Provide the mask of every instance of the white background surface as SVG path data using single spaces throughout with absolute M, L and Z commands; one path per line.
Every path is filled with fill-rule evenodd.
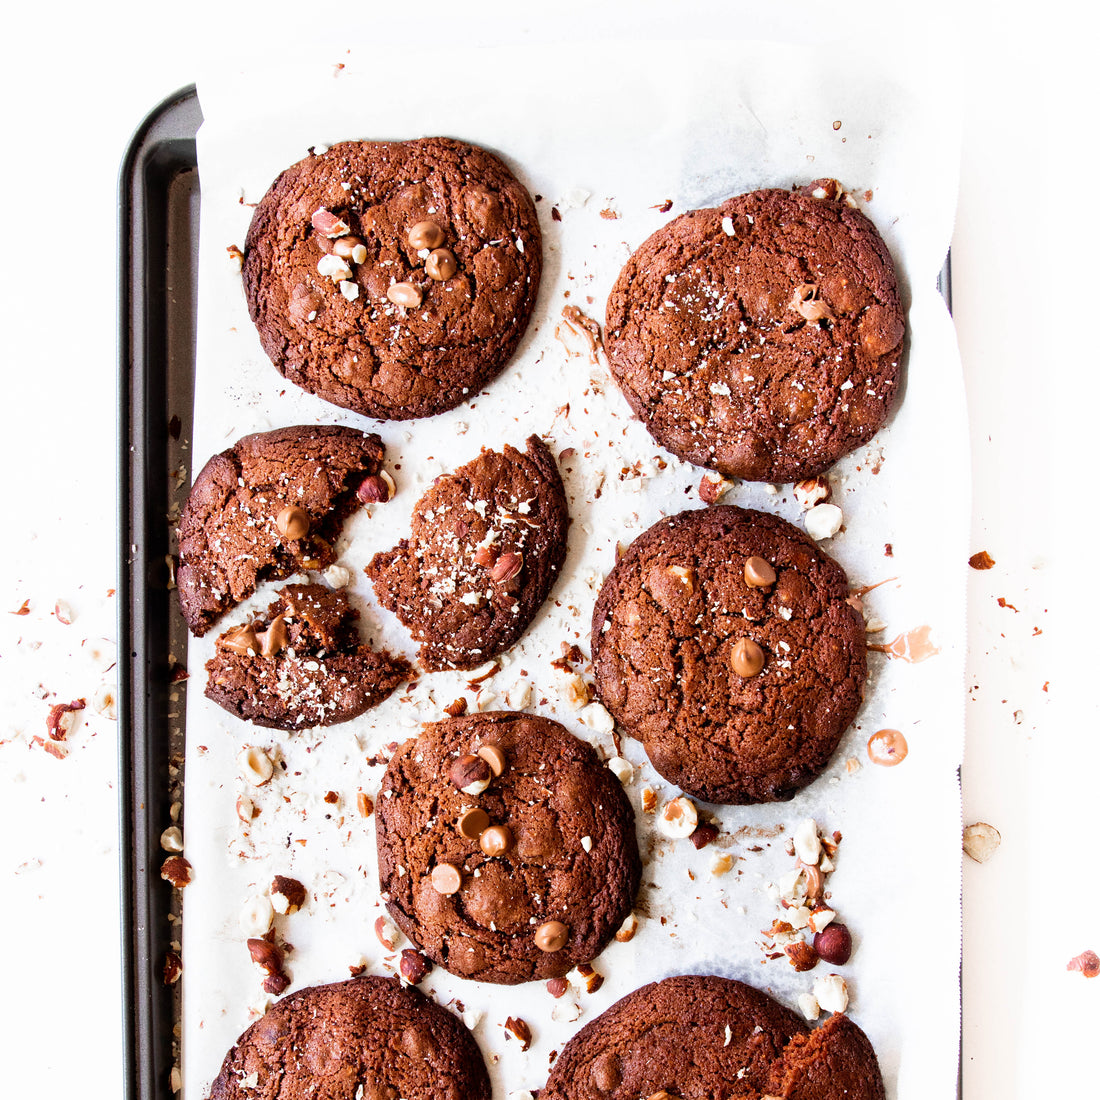
M 944 32 L 960 43 L 964 145 L 958 222 L 953 246 L 955 313 L 969 396 L 974 470 L 973 550 L 988 549 L 997 567 L 971 576 L 964 817 L 996 824 L 1005 841 L 989 864 L 964 866 L 964 1096 L 1095 1095 L 1094 1042 L 1100 1023 L 1100 983 L 1064 971 L 1069 957 L 1100 945 L 1100 878 L 1095 871 L 1097 756 L 1091 546 L 1095 509 L 1095 411 L 1100 393 L 1093 330 L 1096 242 L 1088 47 L 1096 31 L 1062 8 L 964 4 Z M 64 697 L 91 694 L 97 681 L 78 639 L 112 633 L 114 608 L 104 593 L 114 585 L 115 206 L 117 169 L 132 130 L 159 100 L 187 82 L 223 47 L 236 57 L 293 40 L 333 56 L 399 16 L 388 10 L 376 18 L 278 3 L 241 12 L 210 4 L 175 13 L 137 5 L 89 6 L 66 2 L 9 17 L 3 36 L 0 81 L 5 106 L 3 293 L 5 384 L 0 432 L 9 527 L 0 554 L 0 928 L 5 946 L 0 1014 L 0 1092 L 9 1095 L 116 1097 L 121 1090 L 115 727 L 101 718 L 83 723 L 64 762 L 26 746 L 45 721 L 38 683 Z M 403 29 L 411 72 L 432 71 L 441 50 L 457 80 L 463 55 L 444 26 L 420 9 Z M 625 10 L 632 33 L 664 34 L 703 7 L 626 4 L 597 8 L 596 29 L 613 34 Z M 499 9 L 532 40 L 580 34 L 593 25 L 564 4 L 519 18 L 512 4 Z M 920 882 L 912 883 L 912 919 L 895 930 L 897 968 L 922 966 Z M 761 33 L 742 5 L 726 4 L 691 28 L 693 33 Z M 919 46 L 933 23 L 924 5 L 912 25 L 884 24 L 887 42 Z M 71 628 L 48 619 L 55 598 L 67 599 L 79 617 Z M 909 504 L 936 524 L 935 484 Z M 832 19 L 853 21 L 864 12 L 831 12 Z M 32 615 L 7 617 L 26 598 Z M 485 35 L 505 25 L 484 17 Z

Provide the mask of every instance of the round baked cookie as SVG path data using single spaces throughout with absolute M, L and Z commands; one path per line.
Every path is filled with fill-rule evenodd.
M 331 547 L 348 515 L 361 505 L 357 493 L 369 479 L 379 480 L 385 450 L 379 436 L 336 425 L 299 425 L 246 436 L 225 451 L 212 457 L 196 477 L 179 521 L 179 562 L 176 577 L 182 614 L 192 633 L 203 636 L 223 613 L 252 594 L 260 581 L 284 579 L 303 569 L 324 569 L 336 559 Z
M 867 669 L 864 622 L 851 603 L 846 573 L 797 527 L 769 514 L 727 505 L 667 516 L 637 538 L 609 574 L 597 598 L 591 625 L 596 694 L 625 731 L 642 742 L 656 771 L 688 793 L 711 802 L 742 804 L 790 799 L 821 772 L 860 706 Z
M 502 452 L 487 450 L 452 474 L 438 478 L 413 509 L 411 536 L 393 549 L 376 554 L 366 569 L 382 606 L 395 613 L 420 644 L 419 660 L 428 671 L 474 668 L 511 647 L 523 635 L 547 597 L 565 559 L 569 518 L 563 483 L 551 453 L 540 437 L 530 436 L 523 453 L 507 445 Z
M 427 138 L 403 142 L 341 142 L 284 170 L 257 206 L 246 239 L 243 274 L 249 311 L 266 353 L 285 378 L 327 401 L 375 418 L 399 420 L 436 414 L 462 403 L 502 369 L 521 340 L 536 300 L 541 271 L 541 236 L 532 198 L 498 157 L 480 148 L 447 138 Z
M 631 807 L 616 777 L 598 761 L 595 751 L 552 720 L 520 713 L 492 711 L 432 724 L 393 754 L 376 803 L 380 882 L 390 912 L 401 930 L 432 960 L 458 976 L 505 984 L 558 977 L 598 956 L 631 911 L 640 880 L 641 865 Z
M 676 976 L 647 985 L 621 999 L 571 1038 L 557 1058 L 539 1100 L 633 1100 L 656 1097 L 683 1100 L 884 1100 L 885 1090 L 875 1053 L 864 1033 L 844 1015 L 834 1015 L 812 1032 L 798 1016 L 751 986 L 718 976 Z
M 291 584 L 282 588 L 264 616 L 226 631 L 217 639 L 215 654 L 206 664 L 208 679 L 205 695 L 232 713 L 257 725 L 287 730 L 326 726 L 347 721 L 384 701 L 413 671 L 407 661 L 386 651 L 376 651 L 361 641 L 355 622 L 360 615 L 350 607 L 346 593 L 315 584 Z
M 898 395 L 905 323 L 890 253 L 869 218 L 847 203 L 835 180 L 820 180 L 797 191 L 766 189 L 732 198 L 716 208 L 691 211 L 671 221 L 645 241 L 625 265 L 609 296 L 606 312 L 605 347 L 613 375 L 634 412 L 658 442 L 684 460 L 744 479 L 784 482 L 816 476 L 873 435 L 885 423 Z
M 320 1097 L 348 1100 L 490 1100 L 491 1089 L 483 1057 L 469 1030 L 451 1013 L 395 978 L 362 977 L 340 983 L 307 988 L 282 998 L 242 1034 L 227 1056 L 207 1100 L 256 1100 L 260 1097 L 293 1100 Z

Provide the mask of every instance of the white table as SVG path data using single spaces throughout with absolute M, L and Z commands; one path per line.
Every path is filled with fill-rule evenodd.
M 998 8 L 995 19 L 966 5 L 958 19 L 966 64 L 965 145 L 953 260 L 955 313 L 970 403 L 974 487 L 973 550 L 988 549 L 997 566 L 972 575 L 964 816 L 996 824 L 1005 839 L 991 862 L 964 866 L 964 1088 L 967 1099 L 1097 1094 L 1093 1048 L 1100 1029 L 1100 983 L 1066 971 L 1065 962 L 1088 947 L 1100 949 L 1095 798 L 1098 784 L 1091 530 L 1100 500 L 1096 456 L 1095 249 L 1094 177 L 1077 152 L 1096 131 L 1089 87 L 1073 55 L 1094 40 L 1090 29 L 1020 5 Z M 146 112 L 215 57 L 215 27 L 243 52 L 277 40 L 330 41 L 333 61 L 354 35 L 352 13 L 279 3 L 228 13 L 211 4 L 174 14 L 133 3 L 106 9 L 67 1 L 7 17 L 0 81 L 5 105 L 3 311 L 7 324 L 1 438 L 9 531 L 0 554 L 0 823 L 4 996 L 0 998 L 0 1092 L 11 1096 L 120 1095 L 122 1074 L 116 727 L 98 715 L 84 722 L 63 762 L 27 746 L 45 713 L 37 684 L 66 699 L 90 691 L 86 637 L 114 636 L 116 557 L 114 538 L 116 257 L 116 173 L 129 136 Z M 912 924 L 897 930 L 898 967 L 921 966 L 919 885 L 915 886 Z M 569 34 L 571 8 L 562 4 L 527 21 L 530 36 Z M 725 5 L 722 26 L 738 31 L 744 5 Z M 70 627 L 48 614 L 60 597 L 77 618 Z M 670 18 L 653 5 L 653 33 L 667 33 Z M 644 27 L 649 5 L 632 5 L 631 25 Z M 613 30 L 617 5 L 607 5 L 596 21 Z M 1059 51 L 1047 50 L 1044 26 L 1058 33 Z M 850 9 L 836 17 L 853 21 L 868 13 Z M 30 615 L 7 616 L 27 598 Z

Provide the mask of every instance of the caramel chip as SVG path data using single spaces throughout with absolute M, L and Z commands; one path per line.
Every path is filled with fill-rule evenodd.
M 764 650 L 756 643 L 749 638 L 742 638 L 734 645 L 731 657 L 731 664 L 734 672 L 739 676 L 747 678 L 756 676 L 762 671 L 765 661 Z
M 430 253 L 425 262 L 425 273 L 435 281 L 445 281 L 452 277 L 457 270 L 457 262 L 453 253 L 449 249 L 437 248 Z
M 477 751 L 477 756 L 488 763 L 494 777 L 499 777 L 504 771 L 507 763 L 505 753 L 495 744 L 487 744 L 480 747 Z
M 479 808 L 473 808 L 462 814 L 458 821 L 457 826 L 459 833 L 464 837 L 471 840 L 477 840 L 489 826 L 489 818 L 487 813 Z
M 747 586 L 763 588 L 771 586 L 776 580 L 776 573 L 772 566 L 761 556 L 752 556 L 746 560 L 744 568 L 744 578 Z
M 479 840 L 479 846 L 486 855 L 492 857 L 502 855 L 512 848 L 514 842 L 511 831 L 507 826 L 497 825 L 486 829 L 481 834 Z
M 295 505 L 288 505 L 280 511 L 276 519 L 276 527 L 280 535 L 288 539 L 295 540 L 303 538 L 309 532 L 310 522 L 308 513 L 303 509 Z
M 433 888 L 442 895 L 452 895 L 458 892 L 462 883 L 462 875 L 460 870 L 452 864 L 446 863 L 440 863 L 435 866 L 431 873 L 431 880 Z
M 550 921 L 540 926 L 536 931 L 534 939 L 536 947 L 545 952 L 550 953 L 558 951 L 566 944 L 569 936 L 569 928 L 564 924 L 558 921 Z
M 435 249 L 444 242 L 444 232 L 434 221 L 424 220 L 414 224 L 408 232 L 408 243 L 414 250 L 427 249 Z

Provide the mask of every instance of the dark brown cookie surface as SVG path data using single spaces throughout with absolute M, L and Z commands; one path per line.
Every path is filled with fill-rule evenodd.
M 359 613 L 350 608 L 345 594 L 319 585 L 290 584 L 282 588 L 264 618 L 231 629 L 217 639 L 216 655 L 207 662 L 208 682 L 205 694 L 230 712 L 257 725 L 289 730 L 331 725 L 349 720 L 379 703 L 412 674 L 411 666 L 404 659 L 361 643 L 355 623 Z
M 836 198 L 836 182 L 822 180 L 799 191 L 763 190 L 732 198 L 719 207 L 692 211 L 670 222 L 643 243 L 623 269 L 607 301 L 605 345 L 613 374 L 629 403 L 656 440 L 680 457 L 730 476 L 784 482 L 817 475 L 879 430 L 898 396 L 904 324 L 894 269 L 885 245 L 869 218 Z
M 483 149 L 446 138 L 428 138 L 404 142 L 342 142 L 283 171 L 257 206 L 246 240 L 243 274 L 249 310 L 266 354 L 287 379 L 332 403 L 381 419 L 405 419 L 434 414 L 458 405 L 499 372 L 517 348 L 534 306 L 541 274 L 541 236 L 531 196 L 499 159 Z
M 676 976 L 646 986 L 625 997 L 579 1031 L 562 1049 L 539 1100 L 635 1100 L 654 1096 L 698 1100 L 883 1100 L 885 1092 L 875 1053 L 863 1032 L 844 1016 L 834 1016 L 813 1032 L 796 1015 L 763 993 L 740 982 L 712 976 Z
M 209 1100 L 304 1100 L 322 1097 L 346 1100 L 490 1100 L 491 1090 L 482 1055 L 469 1031 L 456 1017 L 412 988 L 390 978 L 364 977 L 340 983 L 303 989 L 280 1000 L 242 1034 L 228 1054 L 209 1092 Z
M 414 506 L 411 537 L 372 559 L 366 571 L 383 606 L 394 612 L 421 645 L 420 660 L 426 669 L 473 668 L 512 646 L 528 627 L 550 591 L 565 558 L 568 517 L 563 484 L 552 456 L 540 438 L 533 436 L 526 441 L 526 454 L 506 446 L 502 452 L 489 451 L 437 482 Z
M 397 925 L 433 960 L 458 976 L 507 984 L 560 976 L 599 955 L 632 909 L 641 870 L 632 810 L 618 780 L 599 761 L 593 749 L 550 720 L 517 713 L 495 711 L 433 724 L 394 755 L 386 770 L 377 807 L 380 882 Z
M 661 520 L 632 543 L 600 590 L 593 616 L 592 647 L 597 695 L 623 728 L 642 742 L 657 772 L 689 793 L 712 802 L 741 804 L 789 799 L 824 769 L 842 734 L 858 711 L 867 670 L 864 623 L 850 603 L 845 572 L 801 531 L 776 516 L 730 506 L 686 512 Z
M 285 578 L 304 568 L 322 569 L 334 560 L 331 545 L 338 535 L 344 520 L 358 505 L 355 493 L 365 480 L 380 473 L 384 450 L 379 437 L 341 426 L 301 425 L 247 436 L 225 451 L 211 458 L 196 478 L 182 514 L 179 527 L 180 560 L 176 576 L 182 613 L 191 631 L 200 636 L 227 610 L 252 594 L 260 581 Z

